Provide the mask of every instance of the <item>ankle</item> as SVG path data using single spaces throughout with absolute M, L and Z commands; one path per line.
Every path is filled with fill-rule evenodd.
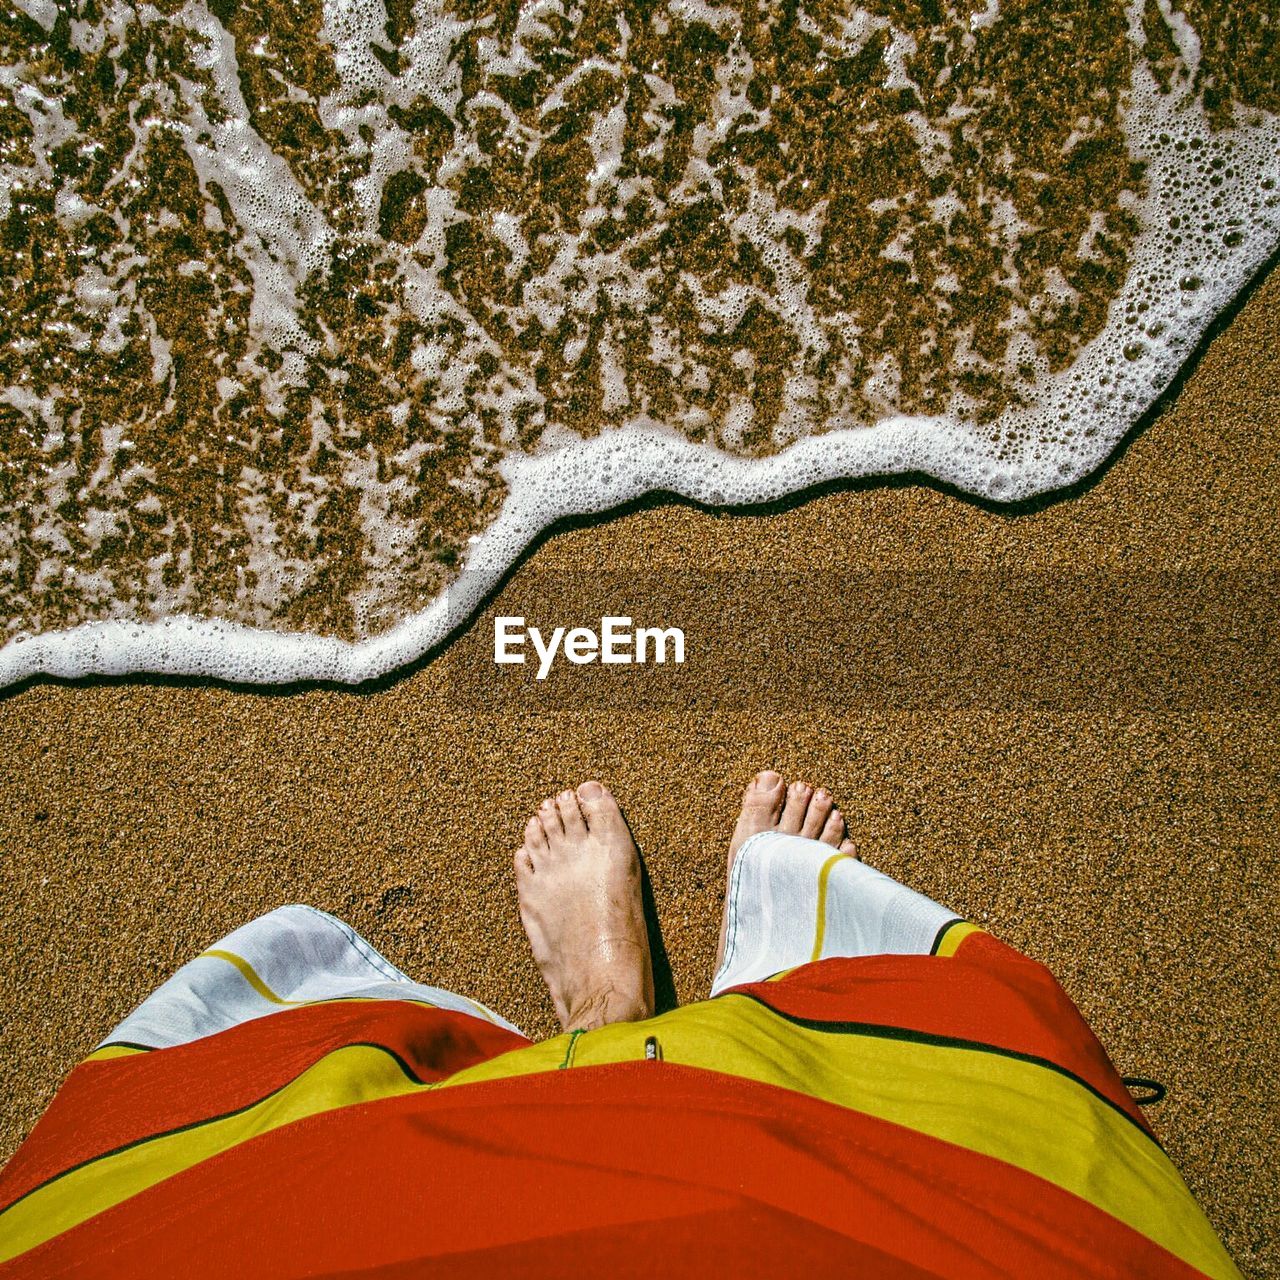
M 561 1013 L 561 1023 L 565 1030 L 593 1030 L 612 1023 L 641 1021 L 653 1015 L 653 998 L 644 992 L 628 992 L 609 987 L 585 995 Z

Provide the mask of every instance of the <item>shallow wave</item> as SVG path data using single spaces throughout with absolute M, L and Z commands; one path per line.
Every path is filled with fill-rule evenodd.
M 1280 241 L 1278 51 L 1248 7 L 1192 2 L 902 5 L 710 6 L 689 0 L 588 11 L 557 3 L 210 3 L 98 6 L 96 15 L 33 0 L 0 18 L 0 267 L 11 301 L 0 322 L 1 684 L 31 676 L 154 671 L 254 682 L 371 679 L 426 654 L 460 625 L 542 527 L 662 488 L 715 506 L 756 502 L 840 478 L 919 472 L 999 502 L 1065 487 L 1095 469 L 1164 388 L 1207 327 Z

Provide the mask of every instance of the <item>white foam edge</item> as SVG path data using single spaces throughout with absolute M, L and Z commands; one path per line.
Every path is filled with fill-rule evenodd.
M 776 455 L 760 459 L 735 458 L 662 429 L 609 432 L 505 467 L 510 490 L 497 519 L 474 542 L 460 578 L 428 607 L 380 635 L 356 642 L 307 633 L 270 631 L 232 622 L 178 614 L 157 622 L 102 621 L 9 641 L 0 650 L 0 688 L 39 675 L 68 679 L 145 673 L 261 685 L 325 682 L 359 685 L 411 664 L 464 627 L 539 532 L 562 518 L 599 514 L 660 490 L 715 507 L 743 507 L 801 493 L 826 483 L 913 474 L 1011 504 L 1076 484 L 1108 458 L 1131 424 L 1117 412 L 1096 425 L 1094 436 L 1078 440 L 1071 467 L 1050 477 L 1033 453 L 1035 439 L 1020 441 L 1020 454 L 990 473 L 985 494 L 975 489 L 974 476 L 990 468 L 991 438 L 966 425 L 940 418 L 895 417 L 876 424 L 807 437 Z M 1235 260 L 1235 281 L 1217 280 L 1219 297 L 1238 294 L 1271 250 L 1254 236 Z M 1221 305 L 1200 312 L 1183 332 L 1187 351 L 1164 370 L 1162 392 L 1219 310 Z M 1085 350 L 1113 340 L 1104 330 Z
M 380 635 L 356 643 L 308 633 L 280 632 L 179 613 L 156 622 L 109 620 L 31 636 L 14 636 L 0 650 L 0 688 L 41 674 L 66 679 L 146 673 L 262 685 L 308 682 L 365 683 L 418 660 L 465 625 L 538 533 L 561 518 L 602 513 L 654 491 L 667 491 L 712 507 L 739 507 L 801 494 L 827 482 L 917 474 L 996 503 L 1012 503 L 1070 487 L 1095 470 L 1168 387 L 1209 326 L 1275 251 L 1280 231 L 1273 201 L 1255 208 L 1244 242 L 1194 263 L 1205 275 L 1203 287 L 1186 297 L 1168 277 L 1159 288 L 1137 265 L 1150 257 L 1163 229 L 1151 223 L 1140 234 L 1123 287 L 1110 304 L 1107 323 L 1065 370 L 1046 379 L 1034 412 L 1002 415 L 1003 441 L 952 418 L 903 416 L 806 437 L 771 458 L 736 458 L 662 428 L 632 427 L 564 445 L 544 455 L 508 457 L 501 465 L 510 490 L 498 517 L 474 542 L 458 580 L 428 607 Z M 1236 159 L 1239 183 L 1252 192 L 1280 153 L 1280 117 L 1270 117 Z M 1124 338 L 1116 319 L 1139 300 L 1148 307 L 1143 324 L 1162 321 L 1172 334 L 1131 364 L 1114 357 Z M 1178 105 L 1155 94 L 1149 72 L 1141 66 L 1134 72 L 1148 109 L 1172 120 Z M 1114 383 L 1104 394 L 1096 390 L 1104 370 Z

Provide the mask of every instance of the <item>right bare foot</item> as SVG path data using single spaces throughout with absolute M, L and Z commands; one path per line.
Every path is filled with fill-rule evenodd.
M 820 841 L 845 854 L 857 857 L 855 847 L 849 838 L 844 818 L 829 792 L 822 788 L 815 789 L 803 782 L 794 782 L 787 788 L 780 774 L 770 769 L 757 774 L 747 788 L 731 841 L 728 859 L 728 873 L 730 878 L 738 851 L 749 838 L 764 831 L 775 830 Z M 728 922 L 726 890 L 726 911 L 722 917 L 716 964 L 717 971 L 722 962 Z
M 525 827 L 524 842 L 514 858 L 521 920 L 564 1030 L 591 1029 L 612 1022 L 650 1018 L 654 1010 L 652 966 L 641 896 L 641 871 L 638 851 L 615 799 L 601 783 L 591 780 L 544 802 Z

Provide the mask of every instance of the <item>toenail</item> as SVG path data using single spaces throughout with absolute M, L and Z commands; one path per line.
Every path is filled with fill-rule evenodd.
M 593 799 L 605 794 L 605 789 L 602 784 L 595 780 L 587 780 L 580 785 L 577 793 L 581 799 Z

